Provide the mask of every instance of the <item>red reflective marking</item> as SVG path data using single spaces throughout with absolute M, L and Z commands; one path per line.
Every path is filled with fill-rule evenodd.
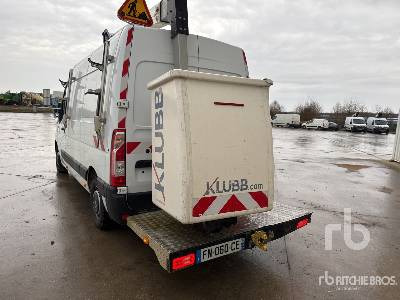
M 132 42 L 133 36 L 133 28 L 129 30 L 128 33 L 126 45 L 127 45 Z
M 257 191 L 259 192 L 249 192 L 250 196 L 256 201 L 261 208 L 269 207 L 268 206 L 268 199 L 267 195 L 263 192 L 261 191 Z
M 93 136 L 93 139 L 95 147 L 98 148 L 99 144 L 98 145 L 98 140 L 96 136 Z
M 300 220 L 297 224 L 296 228 L 299 229 L 307 225 L 308 223 L 308 219 L 302 219 L 304 220 Z
M 142 142 L 128 142 L 127 145 L 127 154 L 129 154 L 133 152 L 141 143 Z
M 177 258 L 173 259 L 172 265 L 172 269 L 175 271 L 195 264 L 195 254 L 193 253 Z
M 219 214 L 231 212 L 247 210 L 247 209 L 238 199 L 235 195 L 232 195 L 225 205 L 223 207 L 219 212 Z
M 128 86 L 127 88 L 123 90 L 120 94 L 120 99 L 122 100 L 126 100 L 127 98 Z
M 124 116 L 123 120 L 122 118 L 118 124 L 118 128 L 125 128 L 126 124 L 126 119 Z
M 233 106 L 242 107 L 245 105 L 241 103 L 222 102 L 214 102 L 215 105 L 228 106 Z
M 123 64 L 122 77 L 126 76 L 127 75 L 129 70 L 130 62 L 129 58 L 125 60 Z
M 212 197 L 205 197 L 201 198 L 193 208 L 193 209 L 192 213 L 193 217 L 199 217 L 204 214 L 204 213 L 210 206 L 215 200 L 218 197 L 214 196 L 210 196 Z

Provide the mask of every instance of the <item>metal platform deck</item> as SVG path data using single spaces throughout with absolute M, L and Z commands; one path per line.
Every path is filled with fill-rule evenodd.
M 247 241 L 250 235 L 257 230 L 272 230 L 273 234 L 271 240 L 277 239 L 284 235 L 297 229 L 295 222 L 306 217 L 311 221 L 311 212 L 298 208 L 288 206 L 283 204 L 275 203 L 274 209 L 268 212 L 239 217 L 237 224 L 216 233 L 207 233 L 201 230 L 195 224 L 185 225 L 177 221 L 162 210 L 131 216 L 127 219 L 127 226 L 131 228 L 141 239 L 148 239 L 149 245 L 155 252 L 162 267 L 170 272 L 170 262 L 172 258 L 194 250 L 240 237 L 245 237 Z M 246 248 L 252 247 L 248 242 Z

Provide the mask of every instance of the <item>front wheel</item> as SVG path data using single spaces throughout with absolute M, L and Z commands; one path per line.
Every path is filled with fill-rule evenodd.
M 109 228 L 111 224 L 111 221 L 106 210 L 105 209 L 103 202 L 102 197 L 98 189 L 97 183 L 96 179 L 93 179 L 93 180 L 90 187 L 90 195 L 91 205 L 93 213 L 95 219 L 95 223 L 96 227 L 102 230 L 105 230 Z

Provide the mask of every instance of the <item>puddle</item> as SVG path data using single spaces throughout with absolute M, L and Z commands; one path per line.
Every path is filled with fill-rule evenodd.
M 386 194 L 390 194 L 394 191 L 393 190 L 385 186 L 384 186 L 380 188 L 379 191 Z
M 334 164 L 337 166 L 341 168 L 343 168 L 347 169 L 348 172 L 357 172 L 362 169 L 370 168 L 370 166 L 364 165 L 345 164 Z

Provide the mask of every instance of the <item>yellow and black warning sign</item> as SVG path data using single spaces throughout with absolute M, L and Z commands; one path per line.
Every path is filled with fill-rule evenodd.
M 145 0 L 126 0 L 125 2 L 118 11 L 118 17 L 122 20 L 126 22 L 145 26 L 150 27 L 153 25 L 153 21 L 146 3 Z

